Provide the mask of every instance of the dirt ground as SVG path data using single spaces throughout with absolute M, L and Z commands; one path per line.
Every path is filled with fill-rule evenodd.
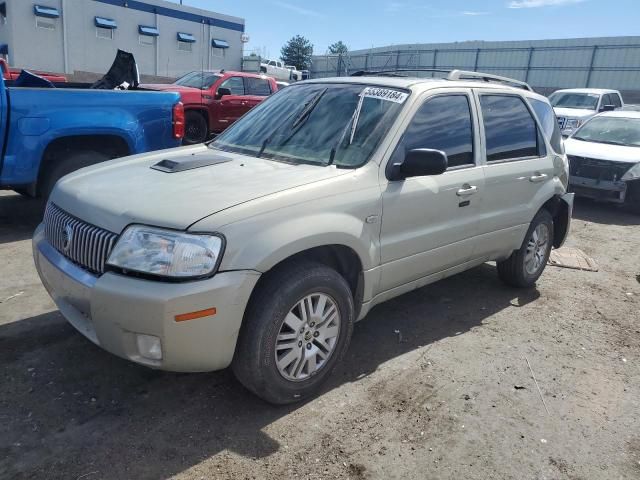
M 577 202 L 570 243 L 594 257 L 601 270 L 596 273 L 548 267 L 535 290 L 515 290 L 498 282 L 494 266 L 488 264 L 383 304 L 357 325 L 346 363 L 338 370 L 322 395 L 305 404 L 275 409 L 245 391 L 227 371 L 209 374 L 174 374 L 158 372 L 120 360 L 94 346 L 63 320 L 40 283 L 32 263 L 30 237 L 41 215 L 39 204 L 10 193 L 0 193 L 0 478 L 95 479 L 332 479 L 640 479 L 640 217 L 591 202 Z M 539 385 L 543 402 L 532 377 L 532 370 Z

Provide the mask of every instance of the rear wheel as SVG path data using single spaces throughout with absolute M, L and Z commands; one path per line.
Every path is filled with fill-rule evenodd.
M 506 260 L 497 263 L 499 278 L 509 285 L 522 288 L 533 286 L 544 270 L 552 248 L 554 227 L 552 215 L 544 208 L 536 215 L 531 223 L 521 247 Z
M 78 151 L 70 154 L 64 158 L 52 161 L 56 162 L 45 172 L 40 184 L 39 192 L 41 197 L 47 200 L 58 180 L 64 176 L 82 168 L 106 161 L 111 158 L 104 153 L 92 151 Z
M 303 400 L 317 393 L 324 382 L 344 356 L 352 334 L 354 319 L 354 304 L 349 286 L 343 277 L 334 270 L 318 263 L 305 262 L 286 267 L 272 273 L 259 288 L 248 309 L 232 365 L 233 370 L 239 381 L 255 394 L 273 404 L 285 404 Z
M 208 130 L 207 123 L 204 117 L 200 113 L 193 111 L 188 111 L 185 116 L 185 135 L 183 140 L 183 144 L 188 145 L 202 143 L 207 140 Z

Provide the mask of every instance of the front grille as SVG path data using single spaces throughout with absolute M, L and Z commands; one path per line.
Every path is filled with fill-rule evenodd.
M 565 127 L 567 119 L 566 117 L 557 117 L 558 125 L 561 131 L 562 130 L 565 128 Z
M 45 235 L 50 244 L 58 251 L 68 259 L 93 273 L 100 274 L 104 272 L 105 263 L 114 245 L 118 235 L 85 222 L 65 212 L 49 201 L 46 208 L 44 217 Z
M 604 181 L 618 181 L 635 163 L 617 162 L 570 155 L 568 156 L 570 167 L 570 175 L 580 177 L 594 179 Z

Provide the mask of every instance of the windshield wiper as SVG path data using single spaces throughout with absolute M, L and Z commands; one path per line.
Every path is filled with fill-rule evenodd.
M 336 154 L 339 147 L 342 143 L 351 126 L 349 141 L 349 147 L 353 142 L 364 99 L 364 95 L 361 95 L 356 108 L 350 120 L 345 127 L 342 132 L 337 142 L 332 148 L 330 152 L 330 156 L 329 161 L 327 165 L 332 165 Z
M 291 129 L 294 130 L 306 121 L 306 120 L 317 105 L 322 97 L 326 92 L 329 88 L 325 88 L 317 93 L 316 96 L 311 99 L 297 117 L 292 124 Z

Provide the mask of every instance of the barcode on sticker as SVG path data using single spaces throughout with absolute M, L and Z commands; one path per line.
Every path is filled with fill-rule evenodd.
M 362 95 L 365 97 L 372 98 L 399 103 L 404 103 L 408 96 L 408 93 L 396 90 L 384 88 L 376 87 L 368 87 L 363 90 Z

